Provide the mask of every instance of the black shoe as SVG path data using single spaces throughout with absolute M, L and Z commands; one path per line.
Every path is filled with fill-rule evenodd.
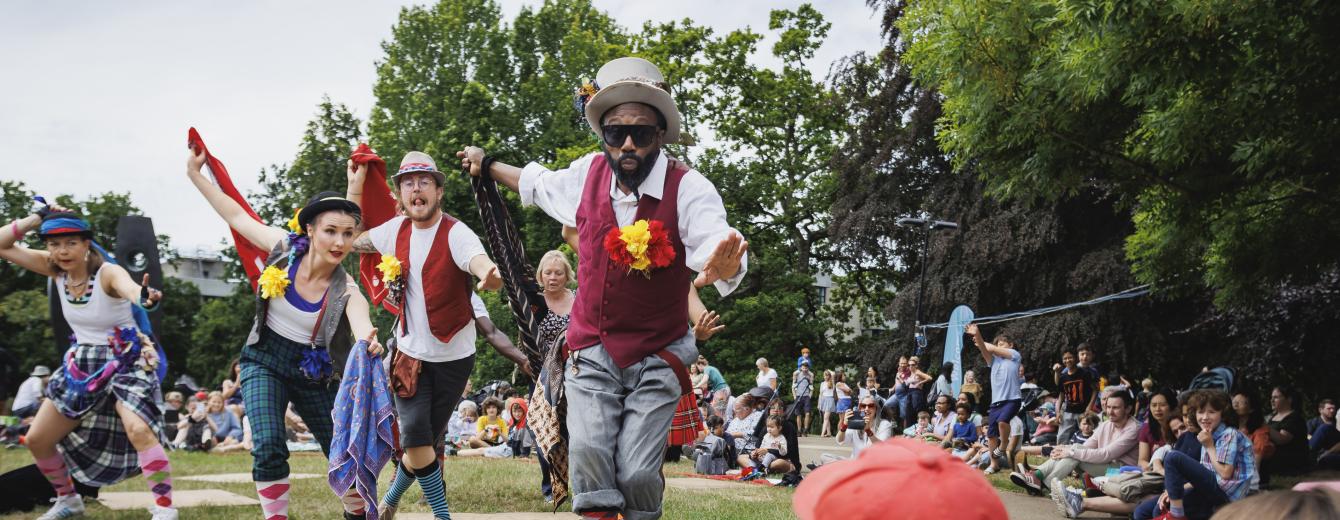
M 816 469 L 819 466 L 812 462 L 806 465 L 807 468 L 812 471 Z
M 344 514 L 344 520 L 366 520 L 365 514 L 356 514 L 350 513 L 346 511 Z

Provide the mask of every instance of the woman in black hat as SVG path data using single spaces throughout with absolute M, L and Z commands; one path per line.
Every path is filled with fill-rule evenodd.
M 188 177 L 231 228 L 254 245 L 270 252 L 257 285 L 257 311 L 254 325 L 241 354 L 240 386 L 253 435 L 253 475 L 265 518 L 287 518 L 289 468 L 283 416 L 290 401 L 314 434 L 324 453 L 329 454 L 333 428 L 331 416 L 339 385 L 339 372 L 352 348 L 367 348 L 374 356 L 383 352 L 369 317 L 369 303 L 339 263 L 351 252 L 353 241 L 362 225 L 359 206 L 333 192 L 319 193 L 289 221 L 290 231 L 263 225 L 200 173 L 206 154 L 193 149 L 188 160 Z M 366 506 L 353 490 L 343 500 L 346 518 L 362 518 Z
M 39 198 L 38 212 L 8 224 L 0 234 L 0 257 L 28 270 L 55 280 L 63 313 L 73 332 L 74 341 L 49 383 L 26 440 L 38 468 L 55 490 L 54 506 L 41 519 L 69 518 L 84 513 L 83 503 L 73 484 L 72 477 L 90 486 L 109 486 L 137 473 L 144 474 L 154 495 L 153 519 L 176 520 L 178 511 L 172 507 L 170 465 L 163 449 L 162 416 L 152 397 L 159 383 L 155 371 L 158 359 L 143 310 L 157 308 L 161 293 L 148 287 L 148 274 L 139 285 L 92 238 L 92 231 L 85 220 L 63 208 L 47 205 Z M 18 241 L 36 228 L 47 250 L 36 250 L 16 245 Z

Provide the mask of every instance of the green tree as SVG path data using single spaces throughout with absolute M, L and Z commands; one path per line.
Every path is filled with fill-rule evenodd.
M 343 196 L 347 186 L 346 170 L 349 155 L 362 139 L 361 122 L 342 104 L 332 102 L 327 96 L 323 96 L 314 118 L 308 122 L 296 155 L 291 163 L 283 165 L 273 165 L 262 170 L 260 175 L 261 193 L 250 198 L 254 208 L 263 221 L 273 226 L 285 227 L 297 208 L 305 206 L 311 197 L 322 191 L 334 191 Z
M 1279 282 L 1305 283 L 1322 279 L 1340 257 L 1340 191 L 1334 145 L 1340 137 L 1340 54 L 1334 53 L 1340 5 L 1328 2 L 1240 2 L 1228 0 L 1151 2 L 1104 1 L 1077 3 L 1048 0 L 998 1 L 935 0 L 916 3 L 899 24 L 912 43 L 905 57 L 919 79 L 945 96 L 939 139 L 956 166 L 974 165 L 994 195 L 1027 201 L 1035 197 L 1054 200 L 1095 188 L 1131 210 L 1134 226 L 1124 247 L 1137 279 L 1166 292 L 1193 294 L 1199 287 L 1209 287 L 1220 305 L 1251 302 Z

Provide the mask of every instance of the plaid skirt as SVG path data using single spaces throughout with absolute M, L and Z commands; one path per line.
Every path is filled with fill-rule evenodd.
M 143 359 L 138 359 L 135 365 L 113 376 L 106 385 L 95 392 L 79 395 L 68 386 L 65 365 L 54 372 L 45 390 L 45 395 L 63 416 L 80 421 L 79 425 L 59 442 L 58 449 L 62 453 L 73 478 L 88 485 L 98 487 L 108 486 L 140 473 L 137 451 L 129 441 L 120 417 L 115 410 L 115 402 L 121 402 L 149 425 L 162 443 L 166 444 L 161 414 L 156 398 L 160 391 L 155 372 L 147 367 Z M 107 345 L 81 345 L 72 346 L 76 366 L 85 373 L 94 373 L 114 357 L 113 348 Z
M 674 414 L 669 432 L 668 441 L 668 446 L 681 446 L 695 443 L 699 432 L 703 431 L 704 423 L 701 413 L 696 404 L 696 396 L 692 392 L 681 396 Z

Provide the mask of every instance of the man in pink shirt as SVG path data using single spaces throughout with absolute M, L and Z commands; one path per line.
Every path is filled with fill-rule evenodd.
M 1060 485 L 1059 480 L 1071 474 L 1074 469 L 1078 468 L 1093 476 L 1102 476 L 1111 468 L 1137 464 L 1139 423 L 1132 417 L 1133 397 L 1127 392 L 1115 392 L 1104 399 L 1104 409 L 1108 417 L 1084 444 L 1067 446 L 1059 445 L 1050 452 L 1050 459 L 1031 473 L 1011 473 L 1011 481 L 1027 490 L 1030 494 L 1041 495 L 1045 487 Z

